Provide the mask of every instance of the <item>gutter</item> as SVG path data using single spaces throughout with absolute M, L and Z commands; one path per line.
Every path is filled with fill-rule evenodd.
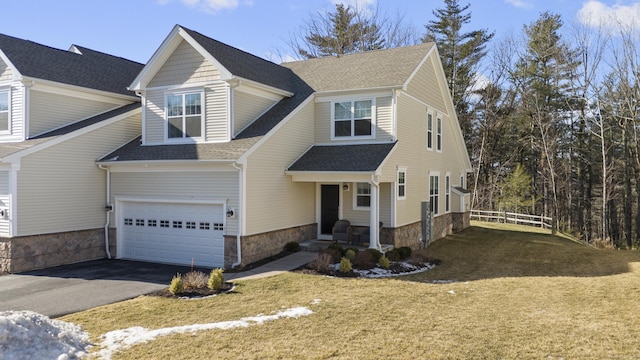
M 238 266 L 242 263 L 242 255 L 241 238 L 243 226 L 244 218 L 243 214 L 244 212 L 243 200 L 244 196 L 243 185 L 244 171 L 242 163 L 235 162 L 231 164 L 238 172 L 238 209 L 236 209 L 237 219 L 238 217 L 237 224 L 236 247 L 237 249 L 237 261 L 232 264 L 231 267 L 234 268 Z
M 97 164 L 98 168 L 106 171 L 106 204 L 105 208 L 106 212 L 106 219 L 104 227 L 105 235 L 104 233 L 105 241 L 105 251 L 108 259 L 112 258 L 109 248 L 109 233 L 110 217 L 110 213 L 113 212 L 113 207 L 110 203 L 110 172 L 109 168 L 105 167 L 101 164 Z

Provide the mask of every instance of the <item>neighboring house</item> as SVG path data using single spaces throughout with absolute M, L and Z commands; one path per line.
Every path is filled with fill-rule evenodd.
M 106 257 L 104 239 L 106 173 L 94 164 L 98 158 L 138 135 L 140 131 L 141 111 L 138 97 L 126 88 L 142 68 L 141 64 L 76 46 L 67 51 L 56 49 L 0 34 L 0 271 L 14 272 Z
M 429 44 L 277 65 L 180 26 L 175 27 L 130 86 L 142 98 L 143 116 L 142 136 L 101 159 L 98 163 L 109 170 L 111 202 L 114 206 L 110 239 L 117 258 L 210 266 L 230 266 L 249 263 L 280 252 L 286 242 L 329 237 L 336 219 L 349 219 L 356 232 L 383 222 L 382 232 L 372 231 L 370 247 L 379 247 L 381 243 L 418 247 L 421 235 L 421 202 L 430 200 L 434 215 L 433 234 L 436 239 L 468 225 L 468 206 L 465 202 L 464 180 L 471 167 L 435 45 Z
M 382 230 L 371 232 L 370 247 L 377 248 L 382 244 L 417 247 L 422 236 L 421 204 L 429 200 L 433 214 L 433 240 L 469 225 L 469 207 L 465 179 L 471 167 L 435 45 L 429 44 L 277 65 L 180 26 L 175 27 L 144 67 L 112 96 L 122 101 L 96 117 L 64 116 L 67 126 L 36 137 L 17 136 L 16 143 L 0 145 L 2 163 L 7 163 L 8 234 L 0 246 L 11 247 L 17 239 L 37 234 L 60 234 L 36 238 L 40 247 L 53 242 L 69 253 L 69 262 L 78 261 L 75 246 L 67 246 L 66 237 L 84 233 L 109 245 L 100 255 L 128 259 L 214 267 L 228 267 L 252 262 L 280 252 L 286 242 L 331 237 L 331 228 L 337 219 L 349 219 L 356 233 L 382 222 Z M 32 83 L 17 74 L 17 66 L 8 65 L 0 78 L 24 90 Z M 29 196 L 19 190 L 30 178 L 46 184 L 50 171 L 58 175 L 48 188 L 29 188 Z M 22 179 L 27 158 L 41 153 L 43 158 Z M 74 50 L 89 58 L 117 59 L 74 46 Z M 53 266 L 46 253 L 31 255 L 44 258 L 33 267 Z M 11 265 L 23 260 L 6 256 L 4 269 L 18 271 Z M 54 153 L 57 145 L 68 144 L 69 153 Z M 1 58 L 7 65 L 11 61 L 0 42 Z M 34 113 L 15 115 L 13 107 L 10 116 L 28 120 Z M 103 138 L 110 140 L 94 151 L 93 144 Z M 2 118 L 2 95 L 0 86 L 0 122 Z M 24 150 L 10 152 L 16 145 Z

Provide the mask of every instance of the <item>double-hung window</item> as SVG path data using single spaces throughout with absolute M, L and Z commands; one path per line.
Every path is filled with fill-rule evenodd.
M 433 115 L 429 112 L 427 115 L 427 140 L 426 138 L 427 145 L 427 149 L 431 150 L 433 147 Z
M 445 176 L 445 211 L 446 213 L 450 212 L 450 176 L 451 175 L 447 174 Z
M 4 133 L 9 132 L 10 128 L 9 126 L 10 122 L 9 99 L 9 91 L 0 91 L 0 133 Z
M 439 175 L 430 175 L 429 180 L 430 181 L 429 186 L 429 195 L 430 207 L 431 211 L 434 215 L 438 214 L 439 194 Z
M 404 168 L 400 168 L 398 169 L 397 178 L 397 198 L 401 200 L 406 198 L 406 169 Z
M 356 183 L 355 200 L 355 209 L 362 208 L 369 208 L 371 201 L 371 185 L 368 183 Z
M 436 124 L 436 150 L 438 151 L 442 151 L 442 118 L 438 116 Z
M 189 92 L 185 93 L 168 94 L 166 98 L 167 110 L 167 139 L 188 139 L 201 138 L 203 135 L 203 111 L 202 100 L 203 96 L 202 92 Z
M 373 135 L 373 100 L 358 100 L 356 101 L 333 102 L 333 138 L 370 137 Z

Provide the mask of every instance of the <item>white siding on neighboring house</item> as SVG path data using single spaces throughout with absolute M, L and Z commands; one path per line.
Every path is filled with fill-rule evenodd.
M 11 134 L 5 135 L 0 135 L 0 142 L 5 141 L 20 141 L 24 139 L 24 97 L 25 87 L 20 83 L 13 83 L 10 87 L 11 106 L 10 110 L 11 122 Z
M 228 131 L 229 124 L 228 115 L 228 108 L 229 88 L 226 83 L 218 83 L 218 84 L 207 86 L 205 90 L 206 103 L 205 107 L 206 117 L 205 121 L 206 137 L 206 142 L 221 142 L 228 141 L 229 136 Z
M 12 73 L 11 69 L 7 66 L 8 65 L 1 60 L 0 61 L 0 81 L 7 81 L 12 79 Z
M 389 141 L 393 139 L 393 109 L 391 96 L 375 97 L 376 109 L 376 125 L 374 129 L 375 133 L 375 139 L 368 138 L 360 140 L 356 138 L 352 138 L 346 139 L 349 143 L 356 142 L 368 143 L 372 141 Z M 331 125 L 333 120 L 331 117 L 331 101 L 316 102 L 315 111 L 315 142 L 318 144 L 326 144 L 332 142 L 331 137 Z M 350 95 L 344 98 L 349 99 L 358 98 L 358 96 Z M 361 98 L 366 98 L 366 95 L 362 95 Z M 336 143 L 343 141 L 339 140 Z
M 195 83 L 207 82 L 220 79 L 220 74 L 218 70 L 189 44 L 183 40 L 167 60 L 149 83 L 148 87 L 166 86 Z
M 0 211 L 4 211 L 8 212 L 2 216 L 0 216 L 0 237 L 3 236 L 7 237 L 10 236 L 10 223 L 9 218 L 11 211 L 11 196 L 9 193 L 9 171 L 0 171 Z
M 252 154 L 248 157 L 246 180 L 246 235 L 250 235 L 315 223 L 315 183 L 292 182 L 291 176 L 284 174 L 285 169 L 307 150 L 313 143 L 313 134 L 310 130 L 313 125 L 314 102 L 309 102 Z
M 55 93 L 30 90 L 30 97 L 29 128 L 29 136 L 34 136 L 95 115 L 122 106 L 114 103 L 103 102 L 56 94 Z
M 238 172 L 234 170 L 227 171 L 164 171 L 142 172 L 112 172 L 111 184 L 112 203 L 115 203 L 115 197 L 133 197 L 141 199 L 168 200 L 179 203 L 179 200 L 198 200 L 202 201 L 211 200 L 225 200 L 228 208 L 238 209 Z M 237 217 L 234 218 L 227 218 L 226 229 L 226 235 L 237 235 Z M 117 226 L 112 215 L 111 227 Z
M 165 128 L 166 124 L 164 114 L 164 108 L 165 96 L 164 91 L 158 90 L 151 90 L 146 92 L 143 102 L 143 106 L 145 106 L 144 133 L 146 138 L 142 140 L 146 144 L 157 144 L 165 142 Z
M 129 141 L 139 134 L 141 115 L 135 115 L 28 155 L 22 158 L 18 178 L 17 194 L 19 201 L 17 212 L 17 236 L 101 228 L 105 221 L 105 171 L 99 169 L 95 163 L 97 159 Z
M 244 129 L 260 115 L 262 114 L 277 102 L 276 100 L 270 99 L 240 91 L 234 90 L 233 101 L 234 136 Z
M 0 171 L 0 196 L 9 194 L 9 171 Z

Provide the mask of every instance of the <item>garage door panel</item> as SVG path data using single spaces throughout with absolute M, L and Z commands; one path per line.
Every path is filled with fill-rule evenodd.
M 220 267 L 224 266 L 224 245 L 223 226 L 224 214 L 222 205 L 126 202 L 122 203 L 121 235 L 122 257 L 140 260 L 172 263 L 190 265 L 192 261 L 198 266 Z

